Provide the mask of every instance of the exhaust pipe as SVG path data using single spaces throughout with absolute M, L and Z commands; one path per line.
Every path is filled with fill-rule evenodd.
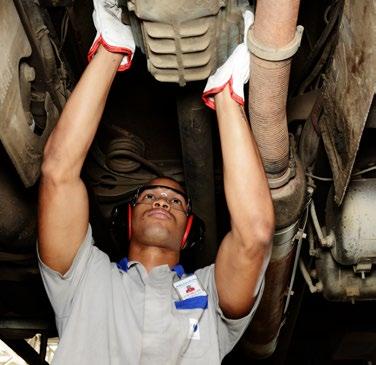
M 300 217 L 304 206 L 305 188 L 304 170 L 296 154 L 294 144 L 289 142 L 286 113 L 286 107 L 291 61 L 300 44 L 303 27 L 296 26 L 300 0 L 258 0 L 255 15 L 255 22 L 248 34 L 248 46 L 251 53 L 251 62 L 249 86 L 249 114 L 251 126 L 258 145 L 271 190 L 276 216 L 276 229 L 271 260 L 266 275 L 266 284 L 263 297 L 254 319 L 243 337 L 240 347 L 248 356 L 260 358 L 268 357 L 274 352 L 282 322 L 287 290 L 290 279 L 295 251 L 294 241 L 298 230 Z
M 291 57 L 299 47 L 303 28 L 296 26 L 300 0 L 258 0 L 257 5 L 254 24 L 248 35 L 248 46 L 251 52 L 251 66 L 249 88 L 249 110 L 252 129 L 259 146 L 260 151 L 268 177 L 273 178 L 281 176 L 287 171 L 289 160 L 289 141 L 286 114 L 286 104 L 291 61 Z

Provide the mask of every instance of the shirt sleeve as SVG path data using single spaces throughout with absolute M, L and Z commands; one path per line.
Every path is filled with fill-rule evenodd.
M 200 281 L 206 289 L 209 297 L 209 306 L 212 305 L 212 309 L 209 308 L 209 310 L 215 311 L 215 316 L 217 323 L 217 328 L 220 356 L 221 360 L 230 352 L 241 337 L 253 318 L 261 300 L 264 288 L 264 278 L 254 303 L 249 313 L 243 317 L 238 319 L 231 319 L 225 316 L 220 307 L 219 302 L 214 273 L 214 264 L 199 270 L 196 273 Z
M 89 225 L 86 235 L 77 253 L 69 270 L 63 275 L 47 266 L 41 259 L 38 252 L 39 267 L 44 285 L 48 296 L 57 318 L 62 318 L 68 316 L 70 313 L 75 292 L 81 280 L 82 280 L 88 265 L 94 253 L 95 249 L 93 242 L 91 226 Z

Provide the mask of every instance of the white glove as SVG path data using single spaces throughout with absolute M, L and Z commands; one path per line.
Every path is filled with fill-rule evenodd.
M 100 44 L 104 46 L 109 51 L 115 53 L 121 53 L 125 55 L 122 60 L 120 65 L 117 71 L 124 71 L 130 68 L 135 48 L 135 44 L 130 26 L 126 25 L 121 22 L 121 14 L 122 10 L 118 6 L 115 0 L 93 0 L 94 7 L 93 18 L 94 24 L 97 30 L 97 34 L 91 47 L 88 54 L 88 60 L 90 61 L 94 56 Z
M 233 99 L 241 105 L 244 105 L 244 85 L 249 80 L 250 62 L 250 53 L 247 46 L 247 35 L 249 27 L 253 24 L 254 16 L 251 11 L 248 10 L 243 13 L 244 23 L 244 37 L 243 42 L 237 46 L 231 55 L 223 65 L 217 69 L 215 73 L 209 77 L 203 93 L 202 98 L 206 105 L 212 109 L 216 109 L 214 96 L 223 90 L 227 84 L 229 84 L 231 96 Z

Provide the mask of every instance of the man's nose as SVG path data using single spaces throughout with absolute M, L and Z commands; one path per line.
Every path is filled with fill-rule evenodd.
M 162 197 L 160 197 L 155 201 L 153 203 L 153 208 L 162 208 L 168 210 L 170 210 L 170 205 L 168 201 Z

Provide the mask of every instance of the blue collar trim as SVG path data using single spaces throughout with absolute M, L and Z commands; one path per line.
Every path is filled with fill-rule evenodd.
M 128 266 L 129 262 L 127 257 L 125 257 L 116 263 L 118 264 L 116 264 L 119 269 L 125 271 L 123 272 L 128 272 Z M 181 279 L 185 272 L 183 266 L 179 264 L 177 264 L 170 270 L 175 272 L 179 278 L 180 279 Z
M 175 272 L 176 272 L 176 273 L 180 280 L 181 279 L 185 272 L 183 266 L 179 264 L 178 264 L 174 266 L 171 270 Z
M 128 272 L 128 261 L 127 257 L 122 258 L 117 264 L 116 264 L 119 269 L 125 271 L 123 272 Z

